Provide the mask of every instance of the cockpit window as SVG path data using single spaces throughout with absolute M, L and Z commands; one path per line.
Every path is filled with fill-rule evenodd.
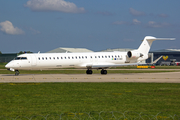
M 16 57 L 15 60 L 20 60 L 21 58 L 20 57 Z
M 27 60 L 27 57 L 17 57 L 13 60 Z
M 27 57 L 21 57 L 21 60 L 27 60 Z

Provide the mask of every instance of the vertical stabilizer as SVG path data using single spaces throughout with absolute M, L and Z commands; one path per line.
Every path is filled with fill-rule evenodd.
M 158 38 L 150 36 L 146 36 L 141 44 L 138 49 L 139 52 L 143 54 L 148 54 L 149 51 L 153 41 L 158 40 L 175 40 L 175 38 Z

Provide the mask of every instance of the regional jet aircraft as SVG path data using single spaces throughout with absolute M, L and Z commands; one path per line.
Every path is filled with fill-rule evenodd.
M 138 49 L 126 52 L 102 52 L 82 53 L 38 53 L 28 54 L 28 53 L 17 56 L 14 60 L 10 61 L 5 67 L 9 70 L 11 71 L 15 71 L 15 75 L 19 75 L 19 70 L 23 70 L 24 69 L 28 70 L 37 69 L 41 70 L 47 68 L 67 68 L 71 67 L 78 68 L 83 68 L 87 69 L 86 74 L 93 74 L 92 69 L 101 69 L 101 74 L 107 74 L 107 70 L 105 69 L 112 67 L 118 67 L 123 66 L 136 65 L 140 64 L 140 62 L 148 58 L 148 53 L 152 44 L 153 41 L 158 40 L 173 40 L 176 38 L 157 38 L 150 36 L 146 36 L 141 44 Z

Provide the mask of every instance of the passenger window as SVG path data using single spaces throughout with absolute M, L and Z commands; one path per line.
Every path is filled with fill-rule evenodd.
M 80 55 L 79 58 L 80 59 L 81 59 Z
M 64 57 L 65 59 L 67 58 L 65 57 Z
M 104 57 L 107 58 L 107 56 Z
M 47 61 L 47 56 L 46 59 Z
M 52 58 L 55 60 L 55 57 Z
M 100 56 L 97 57 L 100 58 Z
M 117 57 L 116 55 L 115 58 Z
M 60 58 L 63 59 L 63 57 Z
M 71 58 L 74 59 L 74 57 Z
M 97 58 L 97 56 L 94 57 Z
M 92 57 L 93 56 L 89 57 L 92 58 Z
M 87 56 L 84 57 L 87 59 Z
M 51 60 L 51 57 L 48 58 Z
M 77 60 L 77 55 L 76 58 Z
M 109 58 L 111 57 L 109 56 L 108 56 Z
M 38 59 L 40 60 L 40 56 Z
M 113 56 L 112 57 L 113 59 Z
M 44 57 L 42 57 L 42 60 L 44 60 Z
M 70 59 L 70 57 L 67 58 Z
M 59 57 L 56 58 L 59 59 Z
M 83 55 L 82 58 L 83 59 L 84 59 Z
M 103 59 L 103 56 L 102 57 Z

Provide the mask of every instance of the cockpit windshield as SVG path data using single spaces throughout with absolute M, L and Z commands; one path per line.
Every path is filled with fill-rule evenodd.
M 27 57 L 17 57 L 15 58 L 13 59 L 15 60 L 27 60 Z

